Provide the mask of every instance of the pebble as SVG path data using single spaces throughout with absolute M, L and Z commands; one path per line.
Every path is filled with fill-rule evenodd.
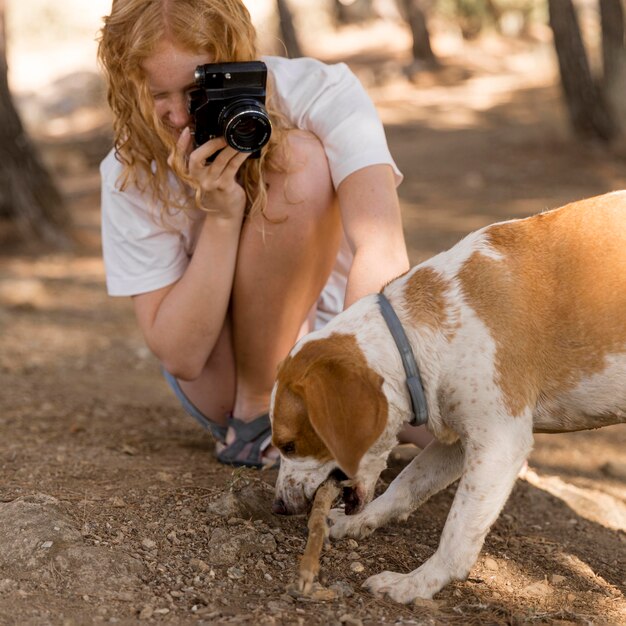
M 240 568 L 236 567 L 231 567 L 227 570 L 227 574 L 229 578 L 236 580 L 243 578 L 244 574 L 244 573 Z
M 311 592 L 310 597 L 311 599 L 319 601 L 331 601 L 337 598 L 337 593 L 333 589 L 327 588 L 318 588 Z
M 493 571 L 497 571 L 499 568 L 498 562 L 489 557 L 486 557 L 483 562 L 484 566 L 487 570 Z
M 14 580 L 8 578 L 0 580 L 0 593 L 11 591 L 15 590 L 19 584 Z
M 340 597 L 344 597 L 348 598 L 354 595 L 354 590 L 350 584 L 345 581 L 338 580 L 329 587 L 334 590 L 335 590 Z
M 192 558 L 189 563 L 191 567 L 198 571 L 203 572 L 203 573 L 207 572 L 211 569 L 209 565 L 204 561 L 196 558 Z
M 347 547 L 353 550 L 357 549 L 359 546 L 358 542 L 355 540 L 351 538 L 350 538 L 346 540 L 346 543 Z
M 551 583 L 554 584 L 558 585 L 563 583 L 566 581 L 566 577 L 561 575 L 555 574 L 550 574 L 548 578 Z
M 150 539 L 146 538 L 145 538 L 141 541 L 141 545 L 145 548 L 150 550 L 154 549 L 157 545 L 156 542 Z
M 365 568 L 364 568 L 363 564 L 358 561 L 355 561 L 350 564 L 350 568 L 352 572 L 359 573 L 363 572 Z
M 154 611 L 153 607 L 147 605 L 142 608 L 139 614 L 139 619 L 142 620 L 146 620 L 150 619 L 153 615 Z
M 165 615 L 169 613 L 171 609 L 163 607 L 165 608 L 154 609 L 154 614 L 159 615 Z
M 342 615 L 339 619 L 340 623 L 345 624 L 348 626 L 363 626 L 362 620 L 352 615 L 352 614 L 347 613 Z
M 553 590 L 546 581 L 538 581 L 527 586 L 522 589 L 522 592 L 531 595 L 536 596 L 547 595 L 553 593 Z

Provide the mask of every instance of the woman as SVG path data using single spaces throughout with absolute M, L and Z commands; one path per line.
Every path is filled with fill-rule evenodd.
M 219 440 L 218 457 L 223 463 L 259 467 L 277 458 L 270 444 L 268 408 L 275 370 L 300 335 L 322 325 L 343 308 L 409 268 L 395 187 L 402 178 L 388 151 L 384 133 L 372 103 L 344 64 L 329 66 L 310 59 L 262 58 L 268 69 L 267 109 L 272 122 L 272 136 L 257 160 L 233 149 L 220 136 L 194 148 L 188 104 L 196 66 L 208 63 L 257 60 L 254 27 L 241 0 L 115 0 L 102 32 L 98 54 L 109 85 L 109 102 L 114 114 L 115 147 L 102 164 L 102 235 L 109 294 L 130 296 L 147 345 L 161 362 L 165 376 L 187 410 Z

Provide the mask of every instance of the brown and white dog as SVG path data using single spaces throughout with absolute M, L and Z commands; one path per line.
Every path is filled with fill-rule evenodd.
M 561 432 L 591 429 L 626 421 L 626 190 L 578 202 L 528 218 L 498 223 L 471 234 L 447 252 L 441 253 L 388 284 L 383 290 L 404 325 L 419 367 L 429 411 L 428 428 L 436 439 L 406 467 L 381 496 L 371 502 L 377 480 L 411 410 L 401 358 L 378 307 L 376 295 L 364 297 L 324 327 L 300 340 L 280 367 L 271 402 L 273 440 L 282 457 L 276 488 L 275 513 L 291 514 L 306 511 L 318 487 L 337 467 L 349 478 L 352 489 L 344 510 L 331 511 L 331 537 L 362 537 L 392 520 L 403 520 L 432 495 L 461 477 L 436 553 L 411 573 L 382 572 L 364 582 L 371 591 L 405 603 L 431 597 L 452 579 L 465 579 L 479 554 L 487 532 L 499 514 L 532 447 L 534 432 Z

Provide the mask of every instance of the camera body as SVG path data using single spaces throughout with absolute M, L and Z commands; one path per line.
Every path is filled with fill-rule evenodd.
M 189 94 L 189 111 L 194 120 L 194 139 L 196 148 L 213 138 L 223 136 L 229 145 L 241 152 L 251 152 L 250 158 L 258 158 L 262 147 L 269 141 L 271 133 L 271 123 L 265 107 L 267 72 L 266 64 L 258 60 L 249 62 L 213 63 L 198 66 L 195 71 L 195 82 L 198 87 Z M 217 154 L 213 154 L 208 160 L 213 160 Z

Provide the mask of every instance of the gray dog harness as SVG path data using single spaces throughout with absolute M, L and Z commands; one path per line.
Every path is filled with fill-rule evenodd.
M 428 410 L 424 391 L 418 367 L 412 349 L 405 332 L 403 326 L 389 301 L 384 294 L 378 293 L 378 301 L 382 315 L 399 351 L 407 378 L 406 382 L 410 397 L 413 413 L 410 424 L 416 426 L 425 424 L 428 420 Z

